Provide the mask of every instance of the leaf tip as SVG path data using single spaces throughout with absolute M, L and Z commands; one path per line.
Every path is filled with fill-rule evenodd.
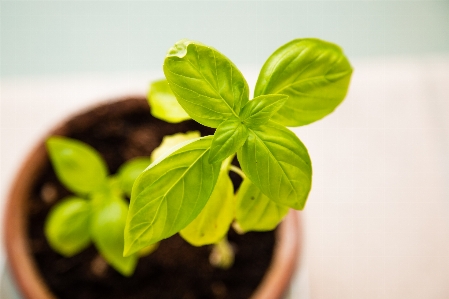
M 290 207 L 294 209 L 295 210 L 301 211 L 304 210 L 306 203 L 307 199 L 307 195 L 306 198 L 303 200 L 299 201 L 292 205 Z
M 122 275 L 126 277 L 129 277 L 133 275 L 135 271 L 135 269 L 137 265 L 138 260 L 137 256 L 130 256 L 120 261 L 120 260 L 110 264 L 114 269 Z
M 129 232 L 127 224 L 125 227 L 124 236 L 124 241 L 123 252 L 122 254 L 124 258 L 129 257 L 136 254 L 136 253 L 140 253 L 140 251 L 144 250 L 148 247 L 153 246 L 154 250 L 158 247 L 154 244 L 147 244 L 145 245 L 137 239 L 133 238 Z
M 135 253 L 136 252 L 138 251 L 134 249 L 133 250 L 132 246 L 129 246 L 129 244 L 125 244 L 127 243 L 125 239 L 125 243 L 123 254 L 123 257 L 128 257 Z
M 132 276 L 134 272 L 134 268 L 132 268 L 129 270 L 127 269 L 119 271 L 123 276 L 128 277 Z
M 134 245 L 135 243 L 130 236 L 129 229 L 129 215 L 126 223 L 124 231 L 124 236 L 123 257 L 128 257 L 137 251 Z
M 54 149 L 57 145 L 64 141 L 64 137 L 54 135 L 49 137 L 48 137 L 45 142 L 45 145 L 48 151 L 50 151 Z
M 187 53 L 187 49 L 190 44 L 194 43 L 193 41 L 186 39 L 181 39 L 181 40 L 175 43 L 175 45 L 168 50 L 166 57 L 171 57 L 175 56 L 179 58 L 183 58 Z

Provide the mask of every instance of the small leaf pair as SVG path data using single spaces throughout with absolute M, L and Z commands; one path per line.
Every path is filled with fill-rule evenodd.
M 130 194 L 135 179 L 150 163 L 150 158 L 137 158 L 126 163 L 120 168 L 116 177 L 110 177 L 105 163 L 97 151 L 88 145 L 79 141 L 63 137 L 54 136 L 47 139 L 47 146 L 50 158 L 59 180 L 71 191 L 77 195 L 67 197 L 56 204 L 51 210 L 46 220 L 45 227 L 45 234 L 50 245 L 54 250 L 67 257 L 73 256 L 86 248 L 93 242 L 107 262 L 123 275 L 128 276 L 132 274 L 136 265 L 138 258 L 137 254 L 127 257 L 123 257 L 124 241 L 124 229 L 128 211 L 128 205 L 121 194 Z
M 268 122 L 275 112 L 280 109 L 287 99 L 287 96 L 281 95 L 262 95 L 246 103 L 239 114 L 239 118 L 231 117 L 220 124 L 215 132 L 213 141 L 211 147 L 211 151 L 209 157 L 209 162 L 212 163 L 222 161 L 234 153 L 243 146 L 250 133 L 250 129 L 256 129 Z

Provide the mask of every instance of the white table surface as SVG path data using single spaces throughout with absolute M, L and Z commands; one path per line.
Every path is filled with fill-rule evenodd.
M 294 130 L 309 149 L 314 169 L 313 188 L 304 212 L 306 231 L 305 253 L 301 269 L 293 287 L 292 298 L 335 299 L 361 298 L 426 299 L 449 298 L 449 138 L 449 55 L 428 57 L 386 58 L 352 62 L 355 69 L 348 98 L 330 117 L 311 125 Z M 49 128 L 60 120 L 69 112 L 104 99 L 129 94 L 142 94 L 146 92 L 148 82 L 161 76 L 161 71 L 135 74 L 97 75 L 93 74 L 45 78 L 2 79 L 0 87 L 1 111 L 0 131 L 1 213 L 5 195 L 15 172 L 29 148 Z M 247 75 L 250 86 L 254 86 L 257 74 L 255 69 L 247 68 L 242 71 Z M 4 256 L 0 251 L 0 266 Z

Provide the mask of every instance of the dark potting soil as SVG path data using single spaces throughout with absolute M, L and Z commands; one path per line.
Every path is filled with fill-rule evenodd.
M 228 237 L 236 251 L 235 262 L 231 270 L 223 270 L 212 267 L 209 262 L 210 246 L 194 247 L 190 245 L 177 235 L 163 241 L 155 252 L 146 257 L 140 259 L 134 275 L 128 278 L 122 276 L 106 264 L 93 245 L 72 258 L 65 258 L 54 252 L 49 246 L 44 236 L 43 229 L 45 219 L 51 207 L 61 198 L 70 194 L 58 181 L 50 164 L 47 163 L 41 176 L 36 179 L 34 190 L 29 199 L 30 205 L 28 221 L 28 230 L 30 238 L 30 246 L 37 265 L 51 291 L 60 299 L 92 299 L 96 298 L 123 299 L 129 298 L 138 299 L 163 299 L 167 298 L 180 299 L 227 298 L 231 299 L 248 298 L 259 284 L 270 263 L 274 244 L 274 232 L 239 235 L 231 230 Z M 109 106 L 102 106 L 92 111 L 79 115 L 65 127 L 66 135 L 86 142 L 99 151 L 107 162 L 111 174 L 115 173 L 120 165 L 126 160 L 139 156 L 149 156 L 153 149 L 159 145 L 164 135 L 169 135 L 179 132 L 198 130 L 204 135 L 211 135 L 214 130 L 202 126 L 192 121 L 188 121 L 178 124 L 169 124 L 154 118 L 150 114 L 146 101 L 140 97 L 121 102 L 115 102 Z M 231 174 L 234 183 L 239 184 L 237 175 Z

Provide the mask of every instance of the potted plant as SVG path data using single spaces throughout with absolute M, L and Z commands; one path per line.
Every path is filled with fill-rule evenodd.
M 156 289 L 165 283 L 158 280 L 165 270 L 180 265 L 188 271 L 182 280 L 191 281 L 189 276 L 212 277 L 226 276 L 229 271 L 220 268 L 238 268 L 231 276 L 239 283 L 253 275 L 237 267 L 248 262 L 250 269 L 257 266 L 257 251 L 270 254 L 259 267 L 269 268 L 274 240 L 273 232 L 239 235 L 229 230 L 232 225 L 238 233 L 253 231 L 271 231 L 289 214 L 286 221 L 295 226 L 295 213 L 288 213 L 289 209 L 303 210 L 311 185 L 312 168 L 307 150 L 300 140 L 287 127 L 306 125 L 320 119 L 333 111 L 345 97 L 352 71 L 350 64 L 338 46 L 316 39 L 299 39 L 286 44 L 273 53 L 262 68 L 255 88 L 253 101 L 249 99 L 249 88 L 243 76 L 234 64 L 217 50 L 197 42 L 182 40 L 169 50 L 164 63 L 164 71 L 168 84 L 164 81 L 154 84 L 149 97 L 154 114 L 171 122 L 185 120 L 188 116 L 195 120 L 173 124 L 156 120 L 147 126 L 158 133 L 157 141 L 120 126 L 122 118 L 140 121 L 140 116 L 125 113 L 136 108 L 143 112 L 142 99 L 127 100 L 125 108 L 117 106 L 112 114 L 102 108 L 78 116 L 79 123 L 70 122 L 50 134 L 83 140 L 101 151 L 103 156 L 119 151 L 122 142 L 111 146 L 93 140 L 103 135 L 91 126 L 100 119 L 105 131 L 121 131 L 124 136 L 132 135 L 142 149 L 141 155 L 146 156 L 159 145 L 162 135 L 198 130 L 204 137 L 192 133 L 174 138 L 187 140 L 167 150 L 151 161 L 142 158 L 119 167 L 125 160 L 136 156 L 136 152 L 123 154 L 121 160 L 105 163 L 92 148 L 72 139 L 57 137 L 46 138 L 47 147 L 59 180 L 54 175 L 43 183 L 38 172 L 51 169 L 45 148 L 42 143 L 19 173 L 17 182 L 12 190 L 7 210 L 6 225 L 7 249 L 13 271 L 27 298 L 55 298 L 47 288 L 41 286 L 38 291 L 26 288 L 37 283 L 21 276 L 24 271 L 37 276 L 36 263 L 41 271 L 48 265 L 46 259 L 37 262 L 29 254 L 29 248 L 50 245 L 61 254 L 68 256 L 82 252 L 70 258 L 59 257 L 61 261 L 73 261 L 67 265 L 60 261 L 58 273 L 49 275 L 60 276 L 72 272 L 87 271 L 83 279 L 79 279 L 63 298 L 97 298 L 89 292 L 92 285 L 86 286 L 84 278 L 95 281 L 106 275 L 112 283 L 100 283 L 100 294 L 112 298 L 107 292 L 112 285 L 126 285 L 114 295 L 124 299 L 127 293 L 133 293 L 133 298 L 162 297 Z M 255 290 L 263 275 L 255 277 L 256 285 L 245 289 L 240 295 L 231 293 L 225 279 L 213 281 L 206 287 L 198 282 L 199 289 L 207 289 L 206 293 L 191 293 L 190 286 L 180 291 L 172 288 L 172 298 L 247 298 L 280 298 L 284 289 L 268 289 L 264 283 Z M 285 232 L 279 241 L 289 246 L 276 248 L 271 269 L 279 272 L 268 272 L 264 279 L 285 288 L 289 281 L 280 282 L 283 275 L 291 276 L 293 263 L 285 260 L 285 251 L 292 253 L 296 250 L 296 243 L 290 240 L 296 235 L 287 229 L 285 223 L 279 231 Z M 33 234 L 33 227 L 27 229 L 24 219 L 34 209 L 21 206 L 33 191 L 43 198 L 45 208 L 36 207 L 42 224 L 37 234 L 46 234 L 48 242 L 35 244 L 15 237 Z M 140 255 L 154 250 L 160 241 L 160 247 L 148 256 L 151 275 L 140 279 L 150 286 L 141 294 L 134 293 L 137 279 L 122 277 L 133 273 Z M 194 248 L 183 241 L 179 236 L 194 246 L 211 245 L 210 262 L 216 266 L 207 266 L 191 257 L 186 248 L 193 248 L 208 261 L 208 247 Z M 244 260 L 237 260 L 247 244 L 250 248 Z M 84 255 L 89 255 L 87 266 L 78 262 Z M 55 205 L 55 201 L 74 193 L 77 197 L 68 198 Z M 130 195 L 129 213 L 123 194 Z M 229 172 L 239 173 L 241 179 L 233 175 L 234 183 L 229 178 Z M 165 265 L 153 263 L 160 257 Z M 106 261 L 121 274 L 104 265 Z M 32 166 L 30 160 L 38 160 L 38 166 Z M 235 155 L 242 169 L 235 166 Z M 90 246 L 92 240 L 100 254 Z M 17 260 L 26 260 L 26 265 L 20 265 Z M 171 274 L 172 286 L 178 286 Z M 243 272 L 243 278 L 236 277 L 238 272 Z M 238 189 L 234 198 L 234 189 L 239 185 Z M 141 271 L 137 265 L 136 276 Z

